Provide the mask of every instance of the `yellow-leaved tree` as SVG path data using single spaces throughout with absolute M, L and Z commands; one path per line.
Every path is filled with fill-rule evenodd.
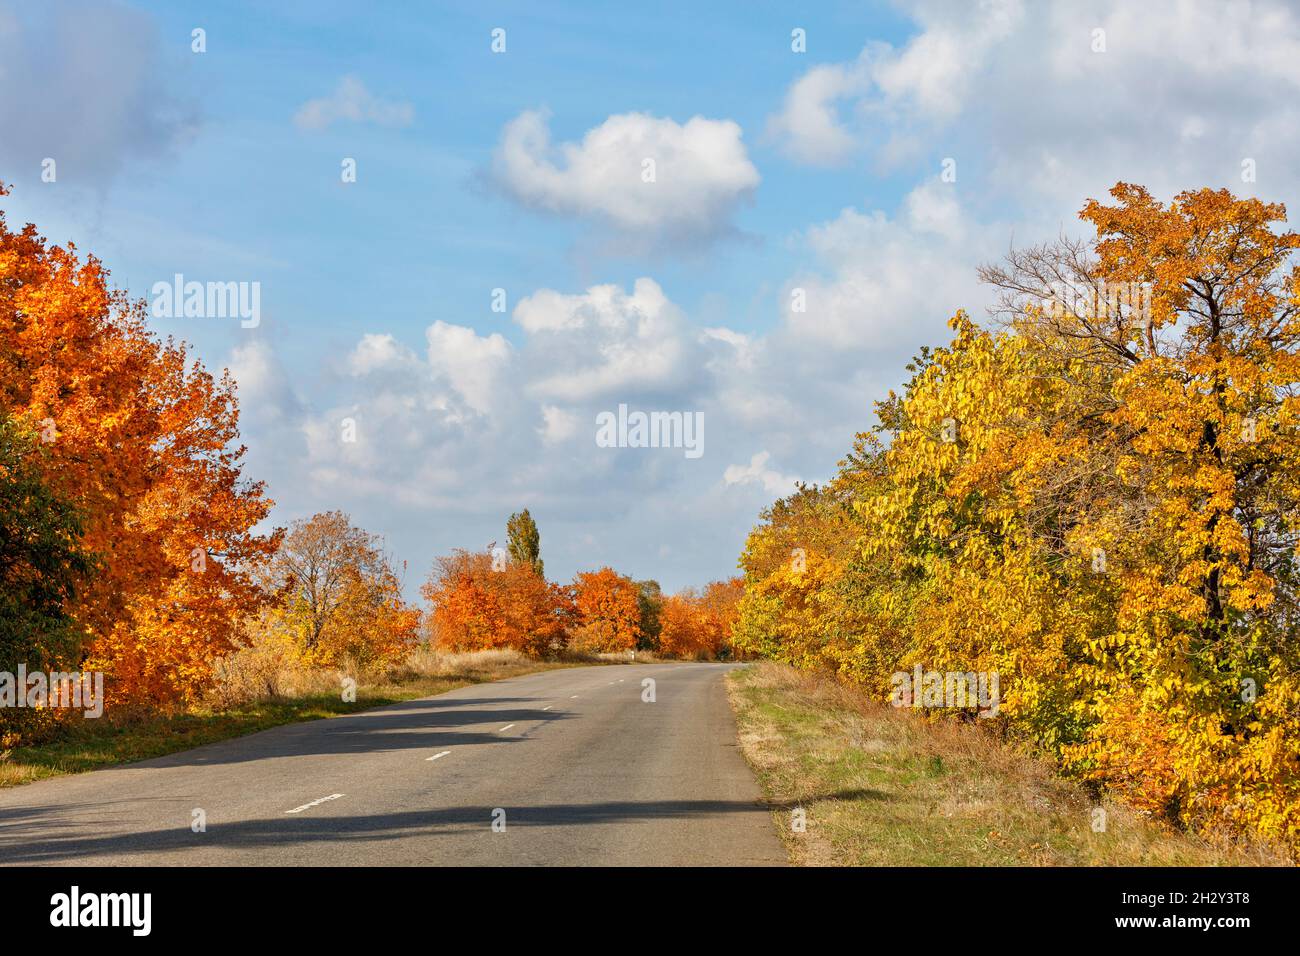
M 305 666 L 369 670 L 381 670 L 404 659 L 418 641 L 420 614 L 403 600 L 400 580 L 376 536 L 352 524 L 347 514 L 333 510 L 294 523 L 263 573 L 261 582 L 275 600 L 261 615 L 259 640 L 284 639 Z
M 1282 207 L 1205 188 L 1160 203 L 1139 187 L 1119 184 L 1110 205 L 1090 200 L 1081 213 L 1097 237 L 1015 251 L 981 276 L 1001 290 L 1001 329 L 987 331 L 958 312 L 949 346 L 922 352 L 902 393 L 877 404 L 878 420 L 827 488 L 801 491 L 766 511 L 741 557 L 747 581 L 738 633 L 743 646 L 795 664 L 833 668 L 885 698 L 896 671 L 996 672 L 1002 701 L 993 724 L 1031 737 L 1057 756 L 1066 770 L 1097 780 L 1145 810 L 1202 830 L 1248 831 L 1300 844 L 1300 653 L 1295 640 L 1300 500 L 1300 275 L 1291 260 L 1300 237 L 1285 228 Z

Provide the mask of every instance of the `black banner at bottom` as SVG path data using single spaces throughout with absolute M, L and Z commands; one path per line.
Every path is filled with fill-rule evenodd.
M 938 945 L 976 929 L 1022 930 L 1072 940 L 1133 937 L 1184 941 L 1193 934 L 1228 945 L 1258 931 L 1278 933 L 1293 921 L 1300 880 L 1296 869 L 680 869 L 609 869 L 267 868 L 0 868 L 10 941 L 49 936 L 103 937 L 127 944 L 250 937 L 259 941 L 374 941 L 376 932 L 423 925 L 438 940 L 480 925 L 495 946 L 510 932 L 528 943 L 590 928 L 640 926 L 668 932 L 680 926 L 733 944 L 749 936 L 770 944 L 773 921 L 812 924 L 822 930 L 870 926 L 873 941 L 930 939 Z

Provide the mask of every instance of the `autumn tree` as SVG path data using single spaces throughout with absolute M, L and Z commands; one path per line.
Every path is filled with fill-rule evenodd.
M 537 526 L 527 508 L 520 513 L 512 514 L 507 523 L 508 545 L 508 553 L 514 561 L 529 565 L 539 577 L 544 577 L 544 563 L 540 557 L 540 535 Z
M 577 618 L 572 642 L 574 647 L 591 652 L 615 652 L 635 649 L 641 636 L 642 611 L 639 588 L 631 579 L 605 567 L 593 572 L 581 572 L 574 577 L 573 590 Z
M 304 661 L 310 665 L 371 667 L 392 664 L 406 656 L 417 640 L 419 613 L 406 605 L 401 595 L 401 582 L 376 536 L 353 525 L 346 514 L 333 510 L 294 523 L 261 577 L 264 587 L 275 596 L 275 604 L 264 617 L 265 626 L 288 632 Z
M 1111 204 L 1089 201 L 1081 214 L 1098 235 L 1017 251 L 982 275 L 1002 291 L 1001 329 L 983 329 L 960 312 L 951 319 L 952 343 L 919 355 L 904 390 L 877 404 L 878 419 L 825 490 L 800 492 L 770 509 L 747 541 L 739 646 L 808 667 L 831 666 L 886 698 L 894 670 L 989 671 L 1002 675 L 998 723 L 1035 739 L 1070 771 L 1095 780 L 1143 810 L 1204 830 L 1247 830 L 1300 846 L 1300 649 L 1296 644 L 1300 450 L 1300 274 L 1293 262 L 1300 237 L 1285 228 L 1283 207 L 1212 190 L 1187 191 L 1162 204 L 1139 187 L 1119 184 Z M 677 610 L 665 605 L 664 639 Z
M 661 626 L 659 653 L 667 657 L 687 659 L 695 659 L 704 655 L 704 628 L 697 594 L 688 588 L 664 598 L 660 616 Z
M 556 652 L 566 645 L 568 629 L 573 619 L 572 597 L 566 588 L 546 582 L 529 564 L 513 561 L 502 566 L 494 561 L 491 553 L 459 550 L 438 560 L 422 592 L 429 606 L 435 646 L 448 651 L 467 651 L 509 647 L 539 658 Z
M 708 583 L 702 592 L 690 587 L 664 599 L 661 614 L 660 653 L 668 656 L 692 659 L 709 660 L 730 656 L 733 649 L 733 632 L 739 617 L 739 605 L 744 591 L 742 578 Z
M 48 246 L 31 224 L 14 233 L 0 214 L 0 412 L 51 439 L 34 465 L 44 486 L 82 516 L 78 548 L 101 557 L 97 573 L 64 605 L 85 637 L 80 664 L 105 671 L 109 704 L 170 705 L 190 698 L 211 681 L 213 661 L 231 648 L 239 624 L 262 600 L 251 572 L 276 548 L 275 536 L 252 532 L 271 509 L 262 485 L 243 478 L 235 386 L 228 374 L 213 377 L 178 343 L 156 339 L 146 328 L 144 304 L 110 288 L 108 273 L 94 256 L 81 257 L 74 246 Z
M 834 600 L 841 595 L 855 562 L 854 545 L 860 530 L 853 521 L 851 489 L 843 476 L 827 487 L 803 485 L 762 512 L 758 525 L 751 531 L 740 559 L 745 585 L 731 639 L 738 653 L 764 656 L 800 667 L 830 668 L 861 675 L 862 642 L 857 638 L 860 621 L 846 623 L 838 619 L 850 613 Z
M 733 632 L 739 616 L 739 603 L 743 595 L 743 578 L 731 578 L 726 580 L 710 582 L 705 587 L 699 601 L 707 624 L 707 651 L 710 658 L 715 659 L 731 656 L 733 648 Z
M 1103 540 L 1116 513 L 1125 517 L 1107 552 L 1117 580 L 1116 628 L 1097 644 L 1092 711 L 1099 724 L 1076 754 L 1092 775 L 1130 792 L 1138 803 L 1190 822 L 1205 817 L 1208 807 L 1226 806 L 1277 835 L 1300 833 L 1300 792 L 1294 771 L 1276 756 L 1276 742 L 1298 730 L 1291 713 L 1298 687 L 1295 648 L 1298 494 L 1295 472 L 1300 352 L 1300 274 L 1293 262 L 1300 234 L 1276 227 L 1286 219 L 1284 207 L 1209 189 L 1185 192 L 1163 205 L 1142 188 L 1122 183 L 1112 190 L 1113 206 L 1090 200 L 1081 216 L 1096 227 L 1099 238 L 1085 256 L 1058 245 L 1035 250 L 1032 260 L 1015 259 L 985 275 L 1003 289 L 1011 327 L 1036 342 L 1058 342 L 1108 369 L 1108 390 L 1090 402 L 1110 431 L 1113 464 L 1098 479 L 1100 507 L 1080 516 L 1077 534 Z M 1093 292 L 1072 308 L 1016 306 L 1016 291 L 1033 289 L 1045 264 L 1065 261 Z M 1145 289 L 1141 310 L 1114 308 L 1111 289 Z M 1243 780 L 1277 787 L 1266 796 L 1243 791 Z

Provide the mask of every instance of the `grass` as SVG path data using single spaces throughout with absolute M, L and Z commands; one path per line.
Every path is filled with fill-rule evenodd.
M 426 655 L 383 682 L 358 685 L 355 702 L 345 702 L 339 690 L 309 692 L 249 701 L 223 707 L 197 707 L 186 713 L 162 714 L 134 721 L 82 720 L 70 724 L 55 740 L 0 752 L 0 787 L 15 786 L 54 776 L 83 772 L 164 755 L 290 723 L 339 716 L 394 703 L 439 694 L 462 687 L 540 671 L 600 662 L 591 660 L 555 662 L 536 661 L 510 651 L 487 651 L 453 655 Z
M 1058 776 L 1049 764 L 1001 743 L 977 727 L 946 721 L 933 721 L 868 700 L 863 694 L 828 677 L 805 674 L 779 664 L 762 663 L 732 671 L 728 687 L 738 723 L 742 750 L 756 773 L 792 862 L 798 865 L 935 866 L 1059 865 L 1122 866 L 1288 865 L 1284 855 L 1262 846 L 1217 845 L 1171 829 L 1119 805 L 1104 803 L 1105 831 L 1093 832 L 1098 804 L 1081 785 Z M 804 832 L 796 832 L 793 822 L 799 808 L 805 815 Z

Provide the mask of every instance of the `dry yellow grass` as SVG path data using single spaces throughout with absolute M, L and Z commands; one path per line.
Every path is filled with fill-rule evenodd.
M 743 751 L 757 773 L 793 862 L 802 865 L 959 865 L 1144 865 L 1149 866 L 1288 865 L 1285 855 L 1266 846 L 1216 844 L 1170 829 L 1109 801 L 1098 805 L 1081 786 L 1057 775 L 1051 765 L 1001 743 L 978 727 L 927 719 L 867 699 L 860 691 L 825 676 L 805 674 L 779 664 L 761 663 L 731 672 L 729 685 Z M 805 831 L 794 831 L 794 811 L 804 811 Z M 1095 830 L 1098 810 L 1104 811 L 1104 830 Z

